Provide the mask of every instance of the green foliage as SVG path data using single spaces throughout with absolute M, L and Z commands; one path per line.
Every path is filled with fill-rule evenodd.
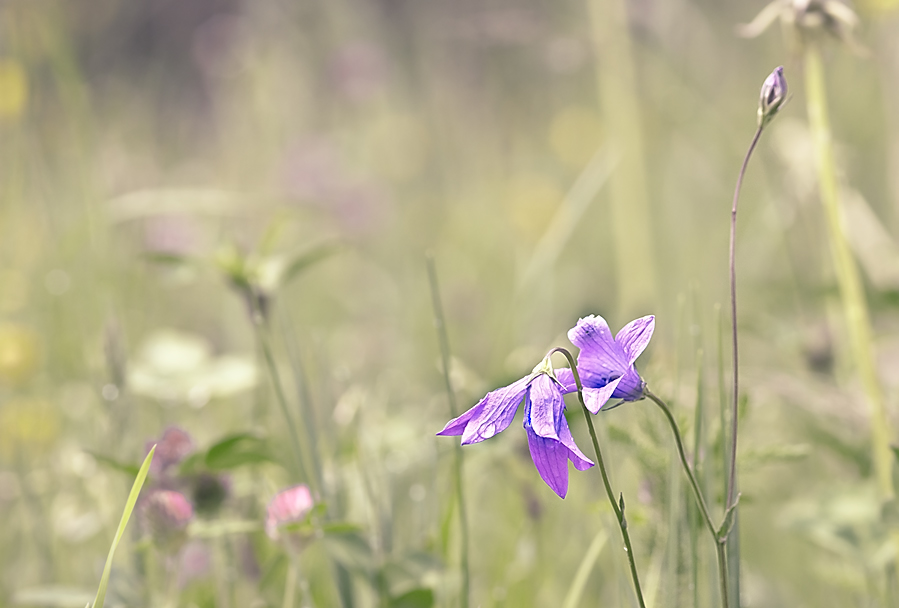
M 95 598 L 90 608 L 103 608 L 105 600 L 114 556 L 136 504 L 139 495 L 150 469 L 156 447 L 154 446 L 146 457 L 137 474 L 126 502 L 121 519 L 115 533 L 106 561 Z

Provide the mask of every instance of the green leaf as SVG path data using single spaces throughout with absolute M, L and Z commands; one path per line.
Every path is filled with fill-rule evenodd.
M 727 539 L 734 525 L 738 505 L 740 501 L 741 494 L 738 493 L 734 502 L 727 510 L 721 525 L 718 530 L 717 533 L 719 540 L 723 541 Z
M 176 266 L 189 265 L 194 263 L 194 260 L 189 257 L 169 252 L 144 252 L 140 257 L 148 262 L 154 263 L 167 266 Z
M 343 248 L 341 244 L 336 242 L 325 242 L 301 253 L 289 260 L 280 278 L 280 285 L 284 286 L 308 268 L 342 250 Z
M 389 604 L 390 608 L 431 608 L 434 604 L 434 598 L 433 591 L 428 588 L 419 588 L 407 592 L 395 598 L 391 599 Z
M 324 542 L 326 549 L 331 558 L 351 571 L 358 572 L 368 576 L 374 571 L 375 565 L 374 554 L 368 542 L 358 529 L 339 528 L 329 530 L 326 526 L 323 530 L 325 535 Z
M 119 524 L 108 554 L 95 599 L 92 608 L 103 608 L 112 565 L 112 561 L 117 547 L 122 537 L 148 473 L 156 448 L 155 444 L 145 459 L 137 474 L 128 498 Z
M 248 433 L 242 433 L 227 437 L 209 448 L 205 457 L 205 464 L 211 470 L 228 470 L 247 465 L 274 461 L 271 457 L 265 440 Z
M 126 474 L 133 478 L 138 475 L 139 467 L 135 465 L 121 462 L 111 457 L 103 455 L 93 451 L 85 450 L 85 452 L 91 455 L 97 462 L 110 468 Z

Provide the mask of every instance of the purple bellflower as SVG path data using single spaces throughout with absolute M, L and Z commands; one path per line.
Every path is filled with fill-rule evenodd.
M 577 367 L 583 387 L 583 395 L 586 406 L 595 415 L 610 398 L 634 401 L 642 398 L 644 383 L 633 364 L 649 343 L 654 329 L 654 316 L 650 315 L 634 320 L 621 329 L 614 338 L 606 321 L 600 316 L 591 315 L 580 320 L 568 333 L 569 340 L 580 349 L 577 362 Z M 557 373 L 558 380 L 563 386 L 564 393 L 577 391 L 571 370 L 561 368 Z
M 565 407 L 563 396 L 566 387 L 557 380 L 548 356 L 527 376 L 507 386 L 490 392 L 473 407 L 458 417 L 448 422 L 442 431 L 436 434 L 443 436 L 462 436 L 461 445 L 477 443 L 490 438 L 506 429 L 511 424 L 521 402 L 525 401 L 524 422 L 531 457 L 541 477 L 558 496 L 565 498 L 568 488 L 568 460 L 572 462 L 577 470 L 582 471 L 595 465 L 579 449 L 573 439 L 563 412 Z M 565 370 L 571 378 L 570 370 Z

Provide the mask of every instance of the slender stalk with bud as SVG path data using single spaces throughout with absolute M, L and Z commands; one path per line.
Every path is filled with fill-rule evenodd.
M 725 506 L 725 513 L 731 513 L 735 522 L 737 514 L 736 477 L 736 460 L 739 418 L 738 406 L 739 402 L 739 362 L 735 248 L 737 215 L 739 195 L 750 157 L 755 149 L 763 131 L 787 100 L 787 84 L 783 74 L 783 67 L 779 65 L 766 79 L 761 87 L 758 111 L 757 128 L 746 153 L 739 173 L 732 202 L 730 232 L 729 261 L 730 294 L 732 341 L 733 383 L 732 387 L 730 440 L 728 448 L 728 457 L 727 490 Z M 734 582 L 731 586 L 735 602 L 739 603 L 739 552 L 735 551 L 736 563 L 729 568 Z M 724 530 L 721 539 L 722 544 L 727 544 L 731 530 Z M 726 607 L 729 598 L 723 599 Z

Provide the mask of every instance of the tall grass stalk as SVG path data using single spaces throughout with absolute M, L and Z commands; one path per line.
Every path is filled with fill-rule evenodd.
M 581 561 L 562 604 L 562 608 L 577 608 L 580 604 L 584 589 L 590 573 L 599 557 L 608 540 L 608 535 L 605 530 L 600 530 L 594 538 Z
M 457 418 L 458 409 L 452 384 L 450 369 L 450 352 L 448 336 L 440 293 L 436 267 L 433 254 L 429 252 L 426 256 L 426 260 L 434 317 L 434 323 L 437 330 L 440 349 L 442 368 L 447 395 L 451 418 Z M 464 494 L 464 463 L 461 443 L 455 443 L 454 452 L 454 478 L 459 509 L 459 515 L 461 546 L 460 568 L 462 577 L 461 604 L 462 608 L 467 608 L 470 600 L 469 534 L 467 512 Z
M 635 69 L 625 0 L 587 0 L 587 4 L 596 59 L 596 73 L 604 124 L 619 161 L 610 179 L 610 213 L 613 238 L 615 242 L 618 303 L 622 315 L 654 302 L 657 284 L 649 198 L 646 189 L 647 182 L 642 127 L 639 111 L 641 100 L 637 92 Z
M 894 497 L 892 461 L 890 441 L 893 434 L 882 387 L 877 374 L 871 323 L 862 281 L 845 233 L 833 147 L 833 140 L 828 117 L 824 70 L 819 48 L 810 41 L 804 49 L 805 79 L 808 117 L 814 146 L 821 200 L 824 208 L 829 240 L 852 354 L 869 407 L 873 461 L 878 491 L 882 500 L 887 501 Z M 893 530 L 891 534 L 892 545 L 899 551 L 899 532 Z M 899 578 L 899 560 L 894 560 L 894 567 Z M 891 585 L 887 580 L 887 593 Z
M 139 495 L 148 474 L 156 448 L 154 444 L 139 470 L 131 489 L 121 518 L 108 554 L 107 558 L 92 608 L 103 608 L 105 600 L 112 565 L 113 557 L 134 509 Z
M 806 95 L 808 116 L 815 152 L 821 200 L 824 208 L 829 240 L 852 354 L 870 408 L 873 460 L 878 487 L 883 499 L 893 496 L 890 442 L 892 432 L 881 385 L 877 376 L 871 326 L 863 285 L 844 230 L 832 139 L 827 109 L 824 70 L 819 50 L 814 43 L 808 43 L 804 52 Z
M 699 348 L 696 355 L 697 374 L 696 381 L 696 398 L 694 410 L 694 419 L 693 470 L 699 484 L 702 488 L 702 477 L 699 465 L 701 451 L 704 444 L 703 439 L 704 426 L 703 422 L 704 412 L 704 401 L 703 397 L 704 385 L 704 366 L 703 349 Z M 697 523 L 699 514 L 695 510 L 699 507 L 693 507 L 688 510 L 690 541 L 691 565 L 691 583 L 694 608 L 699 608 L 700 600 L 699 582 L 700 556 L 698 546 L 699 527 Z

